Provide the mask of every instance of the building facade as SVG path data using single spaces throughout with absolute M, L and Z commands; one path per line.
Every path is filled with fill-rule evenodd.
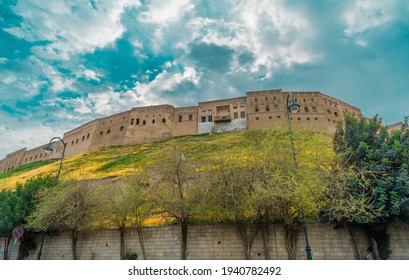
M 95 120 L 64 133 L 63 139 L 66 144 L 65 156 L 68 157 L 103 147 L 131 145 L 161 141 L 178 136 L 244 130 L 283 128 L 287 126 L 286 101 L 289 92 L 284 92 L 280 89 L 247 92 L 246 96 L 235 98 L 201 102 L 197 106 L 183 107 L 177 108 L 171 105 L 161 105 L 133 108 L 127 111 Z M 360 109 L 320 92 L 293 92 L 296 101 L 300 106 L 300 112 L 292 115 L 292 125 L 294 129 L 303 129 L 326 132 L 331 134 L 335 132 L 337 123 L 343 120 L 345 112 L 356 116 L 361 115 Z M 59 146 L 53 154 L 46 154 L 43 149 L 45 145 L 29 150 L 25 148 L 9 154 L 0 162 L 0 173 L 11 171 L 20 166 L 37 161 L 59 157 L 63 148 Z

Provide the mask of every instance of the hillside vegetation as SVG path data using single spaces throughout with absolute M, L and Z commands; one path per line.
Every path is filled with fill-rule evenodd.
M 64 159 L 61 175 L 61 179 L 102 179 L 106 180 L 130 176 L 140 171 L 147 171 L 152 166 L 163 159 L 165 151 L 171 145 L 177 145 L 190 159 L 203 165 L 208 165 L 212 162 L 221 158 L 229 158 L 235 162 L 244 164 L 250 155 L 252 145 L 248 142 L 254 140 L 254 147 L 259 144 L 255 138 L 263 131 L 239 131 L 241 132 L 224 133 L 177 137 L 167 141 L 122 147 L 108 147 L 95 150 Z M 332 137 L 328 134 L 305 131 L 295 132 L 295 146 L 298 160 L 304 162 L 318 158 L 322 161 L 330 160 L 333 156 L 332 145 Z M 14 189 L 17 183 L 24 183 L 30 178 L 48 175 L 55 175 L 59 166 L 59 160 L 37 162 L 23 166 L 11 172 L 0 174 L 0 189 Z M 284 131 L 269 131 L 277 136 L 271 149 L 274 155 L 274 150 L 290 149 L 290 142 L 288 132 Z

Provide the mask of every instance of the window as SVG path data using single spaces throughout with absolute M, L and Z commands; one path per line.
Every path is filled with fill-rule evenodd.
M 100 131 L 100 136 L 103 136 L 103 131 Z
M 206 117 L 205 116 L 201 116 L 203 117 L 201 118 L 203 123 L 206 122 Z
M 107 132 L 107 134 L 110 134 L 110 129 L 108 129 Z
M 269 119 L 272 119 L 272 116 L 269 116 Z
M 256 117 L 256 120 L 259 120 L 259 117 Z
M 331 110 L 327 109 L 327 113 L 330 114 L 331 114 Z
M 140 123 L 140 119 L 138 117 L 136 120 L 136 125 L 139 125 Z
M 241 113 L 240 111 L 240 116 L 241 118 L 245 118 L 246 116 L 245 117 L 245 113 L 243 110 Z
M 88 132 L 87 136 L 87 140 L 90 136 L 90 135 Z
M 180 123 L 181 121 L 182 123 L 182 115 L 179 115 L 178 119 Z
M 142 124 L 145 125 L 146 125 L 146 120 L 143 120 Z
M 234 106 L 233 109 L 237 109 L 237 106 Z
M 134 123 L 134 119 L 131 119 L 130 124 L 133 125 Z
M 339 112 L 334 112 L 334 114 L 337 118 L 339 116 L 338 113 Z
M 256 103 L 257 102 L 257 98 L 255 98 Z
M 304 112 L 306 113 L 310 112 L 309 111 L 308 107 L 304 107 Z
M 36 154 L 35 159 L 37 159 L 37 155 Z
M 26 157 L 25 162 L 27 162 L 28 158 L 27 159 Z
M 123 131 L 124 130 L 124 126 L 121 126 L 120 129 L 120 131 Z
M 279 115 L 276 117 L 279 119 L 282 117 Z
M 259 110 L 258 106 L 255 106 L 255 112 L 258 112 Z
M 162 123 L 166 123 L 166 119 L 164 117 L 162 120 Z
M 152 119 L 152 124 L 155 124 L 155 119 Z
M 82 141 L 86 140 L 85 139 L 85 134 L 82 138 Z
M 317 111 L 316 107 L 312 107 L 312 110 L 315 114 Z
M 74 145 L 74 141 L 73 140 L 71 145 Z
M 298 118 L 299 122 L 301 119 L 299 116 Z
M 234 112 L 234 119 L 237 119 L 238 117 L 238 112 Z
M 212 115 L 211 115 L 209 116 L 208 117 L 208 122 L 212 122 Z
M 270 109 L 269 105 L 266 105 L 266 111 L 269 112 L 270 110 Z
M 318 118 L 316 117 L 313 119 L 318 120 Z
M 268 99 L 267 95 L 265 98 L 266 102 Z
M 310 119 L 311 118 L 307 118 L 308 122 Z
M 189 117 L 189 121 L 192 121 L 193 117 L 194 116 L 190 114 Z
M 78 143 L 79 139 L 76 139 L 76 145 Z
M 279 110 L 277 105 L 274 106 L 274 111 L 278 111 Z

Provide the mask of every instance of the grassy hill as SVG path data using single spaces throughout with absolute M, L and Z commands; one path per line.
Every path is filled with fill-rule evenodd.
M 102 148 L 64 159 L 61 178 L 110 179 L 129 176 L 139 169 L 147 169 L 162 158 L 167 147 L 171 145 L 181 146 L 186 155 L 198 161 L 207 162 L 225 156 L 235 156 L 242 157 L 245 153 L 250 152 L 248 142 L 261 131 L 241 131 L 236 132 L 177 137 L 167 141 L 131 146 Z M 322 133 L 316 133 L 308 131 L 300 131 L 295 133 L 295 145 L 298 159 L 301 161 L 306 158 L 315 157 L 327 158 L 332 156 L 332 136 Z M 11 172 L 0 174 L 0 189 L 14 188 L 18 181 L 22 183 L 32 177 L 49 174 L 56 174 L 59 166 L 59 160 L 51 160 L 32 163 L 18 168 Z M 277 140 L 271 148 L 274 150 L 284 146 L 288 148 L 290 144 L 289 136 L 287 131 L 272 131 L 276 136 Z

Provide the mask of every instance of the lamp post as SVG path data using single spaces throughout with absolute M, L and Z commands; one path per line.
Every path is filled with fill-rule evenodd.
M 288 119 L 288 124 L 291 143 L 292 148 L 293 158 L 295 166 L 297 165 L 296 155 L 294 145 L 294 141 L 291 126 L 291 113 L 296 113 L 299 111 L 300 107 L 295 100 L 294 96 L 291 92 L 287 95 L 286 102 L 286 111 Z M 307 228 L 305 219 L 303 216 L 303 227 L 306 245 L 307 260 L 312 260 L 312 256 L 311 249 L 309 243 Z M 289 100 L 291 96 L 291 103 L 289 106 Z
M 56 178 L 56 184 L 58 184 L 59 179 L 65 152 L 66 147 L 66 143 L 64 142 L 62 138 L 58 137 L 52 137 L 49 142 L 44 148 L 44 149 L 46 153 L 50 153 L 53 152 L 53 144 L 58 142 L 60 140 L 63 145 L 63 149 L 59 167 L 58 172 Z M 37 256 L 37 260 L 40 260 L 42 255 L 42 251 L 45 239 L 45 232 L 43 232 L 42 236 L 42 240 L 40 248 Z

